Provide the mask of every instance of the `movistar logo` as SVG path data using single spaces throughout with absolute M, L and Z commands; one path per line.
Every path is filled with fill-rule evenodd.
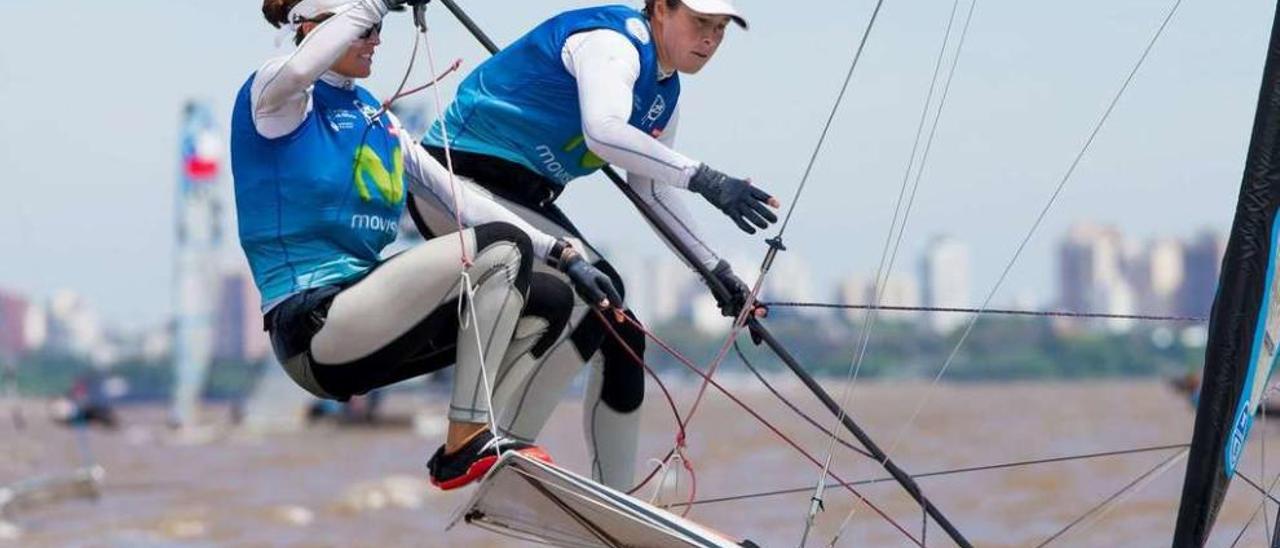
M 581 147 L 585 150 L 579 162 L 580 167 L 590 170 L 594 170 L 604 166 L 606 162 L 594 153 L 585 147 L 585 135 L 579 135 L 567 143 L 562 150 L 568 154 Z
M 355 187 L 362 201 L 369 202 L 373 199 L 369 186 L 375 187 L 382 200 L 389 205 L 399 205 L 404 198 L 404 188 L 403 181 L 404 169 L 402 152 L 399 146 L 393 147 L 392 158 L 392 169 L 388 170 L 381 158 L 370 145 L 364 145 L 357 151 L 355 159 Z
M 567 172 L 564 167 L 559 161 L 551 148 L 543 143 L 535 147 L 539 160 L 543 166 L 545 172 L 550 174 L 552 178 L 562 184 L 566 184 L 573 179 L 573 175 Z

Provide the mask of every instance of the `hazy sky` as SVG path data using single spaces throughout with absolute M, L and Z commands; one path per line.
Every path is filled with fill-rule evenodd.
M 0 7 L 0 104 L 8 105 L 0 131 L 3 195 L 0 199 L 0 287 L 43 297 L 64 286 L 81 292 L 110 320 L 136 325 L 158 322 L 169 307 L 174 183 L 180 106 L 190 97 L 209 101 L 225 128 L 237 87 L 273 50 L 274 30 L 262 20 L 257 1 L 204 0 L 111 2 L 4 0 Z M 970 244 L 975 300 L 986 293 L 1172 2 L 1165 0 L 1046 2 L 980 0 L 907 232 L 897 270 L 915 270 L 918 253 L 929 236 L 948 232 Z M 1228 229 L 1238 187 L 1273 8 L 1263 1 L 1186 1 L 1051 213 L 996 302 L 1024 294 L 1042 302 L 1054 298 L 1054 245 L 1070 223 L 1085 220 L 1113 223 L 1134 237 L 1187 236 L 1202 226 Z M 748 176 L 789 202 L 875 0 L 738 1 L 753 24 L 751 32 L 732 31 L 704 73 L 684 79 L 679 149 L 728 173 Z M 821 287 L 844 275 L 873 272 L 884 240 L 952 1 L 887 1 L 787 237 L 788 254 L 809 262 Z M 594 240 L 638 257 L 667 253 L 603 176 L 574 182 L 563 205 Z M 462 0 L 464 6 L 502 45 L 561 9 L 594 4 L 576 1 Z M 408 18 L 397 14 L 389 19 L 368 87 L 382 97 L 392 91 L 406 64 L 411 44 Z M 485 54 L 441 6 L 431 5 L 432 43 L 439 59 L 461 58 L 472 68 Z M 732 255 L 760 258 L 765 250 L 761 237 L 747 238 L 712 208 L 689 200 L 711 239 Z M 451 96 L 456 77 L 442 91 Z

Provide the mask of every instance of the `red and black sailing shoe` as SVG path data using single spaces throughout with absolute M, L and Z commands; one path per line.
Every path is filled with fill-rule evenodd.
M 431 483 L 442 490 L 453 490 L 469 484 L 483 477 L 493 466 L 502 454 L 513 451 L 547 463 L 552 463 L 551 457 L 539 446 L 499 436 L 495 437 L 490 431 L 486 430 L 475 436 L 462 447 L 452 453 L 446 454 L 444 445 L 439 448 L 427 463 Z

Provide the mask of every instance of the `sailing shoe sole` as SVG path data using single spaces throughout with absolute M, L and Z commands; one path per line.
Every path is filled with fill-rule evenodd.
M 445 459 L 450 457 L 443 454 L 443 445 L 436 453 L 428 463 L 431 484 L 442 490 L 448 491 L 463 487 L 483 478 L 498 461 L 502 453 L 513 451 L 533 459 L 539 460 L 548 464 L 553 464 L 552 458 L 540 446 L 505 440 L 494 440 L 488 435 L 489 439 L 481 442 L 483 447 L 475 452 L 485 454 L 477 458 L 468 465 L 465 471 L 447 479 L 440 479 L 438 475 Z M 515 446 L 504 450 L 503 445 Z M 459 450 L 466 451 L 470 447 Z

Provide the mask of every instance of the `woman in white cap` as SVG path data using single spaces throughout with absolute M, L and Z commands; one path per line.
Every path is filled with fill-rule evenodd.
M 516 451 L 549 461 L 538 446 L 493 435 L 487 427 L 491 410 L 485 387 L 508 385 L 507 367 L 541 358 L 563 331 L 573 305 L 573 293 L 561 279 L 531 270 L 535 258 L 559 263 L 579 291 L 594 301 L 619 300 L 605 276 L 572 251 L 548 255 L 553 250 L 567 247 L 481 195 L 455 200 L 446 170 L 418 146 L 374 96 L 354 81 L 370 75 L 383 17 L 406 0 L 264 0 L 263 13 L 270 24 L 290 29 L 297 47 L 289 53 L 269 60 L 250 76 L 238 93 L 232 120 L 232 162 L 240 240 L 262 298 L 265 328 L 269 331 L 275 353 L 296 383 L 319 397 L 341 400 L 457 363 L 446 441 L 428 463 L 432 482 L 445 490 L 460 487 L 481 477 L 504 451 Z M 425 198 L 461 206 L 450 214 L 465 229 L 454 235 L 431 240 L 384 260 L 380 253 L 395 237 L 404 206 L 406 175 Z
M 749 289 L 701 238 L 677 195 L 682 189 L 700 194 L 749 234 L 776 221 L 777 200 L 744 180 L 727 175 L 673 150 L 681 74 L 696 74 L 716 52 L 730 22 L 747 29 L 747 22 L 728 0 L 647 0 L 643 11 L 623 6 L 604 6 L 566 12 L 549 19 L 476 68 L 459 86 L 456 98 L 422 143 L 441 162 L 449 161 L 466 186 L 486 192 L 540 230 L 570 241 L 622 289 L 616 270 L 591 246 L 554 202 L 567 183 L 597 170 L 607 162 L 626 170 L 629 183 L 694 255 L 734 293 L 732 301 L 720 303 L 725 315 L 737 315 Z M 644 392 L 643 368 L 629 355 L 628 348 L 643 357 L 645 338 L 641 329 L 630 323 L 617 327 L 622 343 L 608 334 L 598 317 L 579 300 L 570 322 L 571 334 L 530 369 L 523 389 L 538 393 L 562 390 L 588 359 L 593 365 L 587 390 L 584 423 L 595 478 L 618 490 L 630 488 L 634 479 L 639 412 Z M 526 401 L 518 395 L 499 415 L 498 428 L 510 437 L 528 442 L 535 438 L 552 411 L 546 400 Z M 453 232 L 449 212 L 411 187 L 411 212 L 425 237 Z

